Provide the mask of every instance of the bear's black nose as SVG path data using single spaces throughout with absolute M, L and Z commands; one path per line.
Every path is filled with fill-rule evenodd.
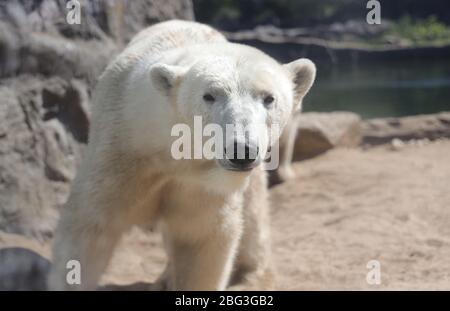
M 252 168 L 258 157 L 258 153 L 259 149 L 258 147 L 254 147 L 248 144 L 245 144 L 234 141 L 233 145 L 229 145 L 225 150 L 226 157 L 233 167 L 240 170 L 247 170 Z

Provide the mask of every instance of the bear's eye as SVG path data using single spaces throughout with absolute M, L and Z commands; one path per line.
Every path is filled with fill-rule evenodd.
M 265 96 L 263 101 L 264 105 L 264 106 L 269 107 L 271 107 L 275 99 L 273 95 L 268 95 L 266 96 Z
M 212 94 L 207 93 L 203 95 L 203 100 L 209 103 L 213 103 L 215 100 L 214 96 L 210 95 Z

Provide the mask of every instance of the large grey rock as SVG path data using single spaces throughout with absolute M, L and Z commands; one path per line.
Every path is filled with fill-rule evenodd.
M 7 231 L 41 237 L 50 235 L 55 225 L 58 209 L 64 202 L 68 193 L 69 183 L 74 177 L 76 166 L 87 138 L 89 112 L 87 106 L 86 87 L 78 81 L 66 81 L 59 78 L 39 79 L 29 76 L 24 76 L 20 78 L 3 81 L 4 85 L 0 87 L 0 216 L 0 228 Z
M 0 249 L 0 291 L 10 291 L 14 290 L 27 291 L 42 291 L 47 289 L 47 277 L 51 266 L 50 261 L 34 251 L 24 248 L 16 247 Z
M 0 230 L 0 291 L 19 290 L 46 290 L 46 281 L 50 266 L 50 247 L 49 243 L 26 237 L 22 235 L 7 233 Z
M 311 113 L 302 113 L 297 117 L 298 129 L 293 156 L 294 160 L 300 160 L 310 158 L 325 152 L 330 149 L 337 147 L 353 147 L 359 145 L 361 138 L 361 119 L 357 114 L 349 112 Z
M 450 139 L 450 112 L 442 112 L 442 113 L 427 115 L 422 115 L 398 118 L 384 118 L 367 120 L 363 122 L 363 144 L 373 145 L 389 143 L 394 139 L 406 140 L 423 139 L 428 139 L 432 140 L 445 137 Z
M 85 79 L 92 83 L 107 64 L 111 57 L 119 51 L 122 45 L 128 41 L 136 32 L 153 23 L 173 18 L 186 19 L 194 19 L 191 0 L 170 0 L 162 1 L 152 0 L 132 1 L 120 0 L 114 1 L 102 0 L 96 1 L 78 0 L 81 5 L 81 17 L 80 24 L 70 24 L 65 20 L 68 13 L 67 0 L 44 0 L 40 1 L 24 0 L 12 0 L 10 1 L 0 1 L 0 54 L 2 58 L 0 65 L 0 76 L 12 76 L 18 73 L 38 73 L 46 75 L 58 75 L 67 79 L 74 77 Z

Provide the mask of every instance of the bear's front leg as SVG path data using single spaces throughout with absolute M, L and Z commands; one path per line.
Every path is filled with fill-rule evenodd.
M 132 207 L 135 207 L 137 202 L 136 198 L 140 198 L 145 203 L 144 196 L 138 191 L 142 187 L 142 192 L 147 193 L 149 188 L 139 177 L 137 172 L 125 169 L 121 171 L 115 170 L 104 163 L 102 165 L 88 166 L 82 168 L 73 185 L 69 199 L 62 212 L 53 245 L 53 265 L 49 278 L 49 290 L 95 290 L 101 276 L 110 260 L 114 249 L 123 232 L 129 228 L 133 222 L 131 217 Z
M 242 236 L 233 274 L 231 290 L 273 290 L 275 286 L 275 277 L 272 265 L 271 254 L 270 228 L 269 215 L 269 207 L 266 172 L 261 167 L 254 171 L 248 187 L 245 192 L 244 197 L 243 225 L 244 229 Z
M 53 266 L 49 276 L 49 280 L 48 285 L 50 290 L 95 290 L 100 277 L 107 265 L 112 255 L 114 247 L 119 239 L 124 227 L 100 211 L 95 212 L 86 218 L 81 216 L 83 214 L 78 205 L 72 201 L 65 205 L 65 210 L 62 214 L 60 223 L 55 238 L 53 249 Z
M 242 229 L 241 207 L 226 204 L 222 206 L 203 206 L 199 205 L 190 215 L 183 213 L 174 213 L 163 220 L 163 228 L 169 259 L 166 275 L 167 276 L 166 285 L 169 290 L 224 290 L 228 284 L 239 242 Z M 189 205 L 186 211 L 191 210 L 194 199 Z M 204 202 L 209 202 L 208 198 L 203 197 Z

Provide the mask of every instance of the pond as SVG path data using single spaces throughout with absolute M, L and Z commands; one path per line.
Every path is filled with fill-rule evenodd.
M 431 60 L 423 61 L 417 60 L 387 61 L 381 61 L 352 64 L 345 64 L 331 66 L 318 64 L 318 74 L 316 83 L 311 91 L 304 100 L 304 111 L 319 111 L 323 112 L 344 110 L 356 112 L 364 118 L 393 117 L 433 113 L 450 110 L 450 56 L 448 60 Z

